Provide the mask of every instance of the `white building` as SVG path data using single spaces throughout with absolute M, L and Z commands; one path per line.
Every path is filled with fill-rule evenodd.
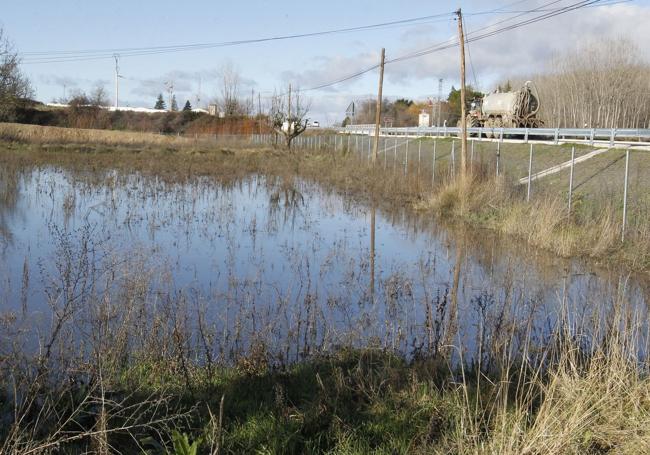
M 426 127 L 430 126 L 430 116 L 427 112 L 423 111 L 419 114 L 418 125 L 420 127 Z

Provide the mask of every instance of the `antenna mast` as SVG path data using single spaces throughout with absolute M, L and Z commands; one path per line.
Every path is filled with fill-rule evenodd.
M 118 54 L 114 54 L 113 56 L 115 60 L 115 109 L 117 110 L 119 106 L 119 76 L 120 78 L 119 71 L 119 56 Z

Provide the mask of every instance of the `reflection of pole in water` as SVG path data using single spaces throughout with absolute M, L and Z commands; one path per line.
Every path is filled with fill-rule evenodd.
M 374 304 L 375 282 L 375 221 L 376 211 L 375 207 L 374 200 L 371 208 L 370 247 L 370 290 L 371 300 Z
M 449 318 L 448 333 L 446 337 L 446 344 L 452 344 L 458 328 L 458 295 L 462 258 L 463 260 L 464 240 L 462 237 L 463 233 L 459 233 L 458 239 L 456 241 L 456 255 L 454 267 L 452 288 L 451 291 L 451 305 L 449 313 Z

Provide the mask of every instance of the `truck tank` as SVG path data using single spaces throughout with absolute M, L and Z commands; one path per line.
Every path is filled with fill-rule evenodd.
M 517 91 L 490 93 L 483 98 L 480 108 L 471 110 L 467 117 L 467 126 L 473 128 L 480 127 L 490 129 L 484 133 L 490 138 L 495 134 L 494 130 L 498 128 L 534 128 L 542 126 L 543 122 L 536 117 L 540 104 L 538 94 L 532 82 L 528 81 Z
M 482 105 L 482 112 L 484 116 L 488 116 L 493 115 L 493 116 L 514 115 L 516 107 L 516 103 L 518 92 L 507 92 L 505 93 L 492 93 L 484 97 Z

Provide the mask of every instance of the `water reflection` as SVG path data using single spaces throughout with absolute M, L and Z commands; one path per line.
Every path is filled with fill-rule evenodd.
M 562 320 L 575 331 L 604 317 L 623 293 L 636 312 L 644 315 L 649 282 L 636 276 L 620 286 L 620 273 L 553 257 L 506 238 L 437 224 L 430 215 L 387 209 L 375 201 L 366 206 L 344 196 L 297 179 L 255 176 L 226 185 L 206 176 L 182 182 L 109 171 L 79 173 L 57 167 L 25 170 L 21 177 L 7 176 L 0 208 L 0 222 L 12 236 L 2 252 L 1 312 L 14 314 L 22 330 L 38 339 L 51 328 L 52 314 L 68 308 L 75 327 L 66 332 L 71 344 L 89 329 L 82 326 L 108 311 L 117 323 L 138 325 L 141 319 L 164 334 L 163 326 L 183 324 L 198 346 L 204 346 L 205 356 L 232 358 L 262 345 L 282 363 L 343 345 L 378 346 L 412 354 L 435 353 L 452 344 L 463 348 L 462 355 L 481 357 L 481 352 L 502 350 L 506 342 L 524 346 L 534 338 L 541 344 L 552 327 Z

